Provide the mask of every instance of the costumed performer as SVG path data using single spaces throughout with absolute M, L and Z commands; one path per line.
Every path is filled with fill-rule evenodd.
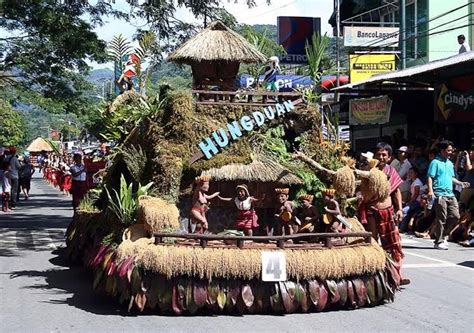
M 188 232 L 193 233 L 203 234 L 208 228 L 208 224 L 206 216 L 207 211 L 209 210 L 210 200 L 218 196 L 220 192 L 216 192 L 210 195 L 206 194 L 208 192 L 209 188 L 210 177 L 206 176 L 200 176 L 195 178 L 194 184 L 194 188 L 192 200 L 192 207 L 190 213 L 188 228 Z
M 315 230 L 315 225 L 317 225 L 320 219 L 320 214 L 314 205 L 312 203 L 315 196 L 307 194 L 303 194 L 298 197 L 302 204 L 298 211 L 297 216 L 300 220 L 302 224 L 298 231 L 299 233 L 312 232 Z
M 294 206 L 292 202 L 288 200 L 289 194 L 289 188 L 277 188 L 275 189 L 277 204 L 278 202 L 279 207 L 274 215 L 275 221 L 276 231 L 278 235 L 292 235 L 294 232 L 294 228 L 293 228 L 295 221 L 293 214 L 293 210 Z
M 258 216 L 255 211 L 253 204 L 255 202 L 261 201 L 265 199 L 265 194 L 261 199 L 257 199 L 249 195 L 249 191 L 247 186 L 242 184 L 236 187 L 237 196 L 233 199 L 236 206 L 238 210 L 236 221 L 236 228 L 243 231 L 246 236 L 253 236 L 253 229 L 258 228 Z M 223 198 L 219 196 L 219 199 L 225 201 L 231 201 L 233 198 Z
M 86 194 L 88 189 L 87 182 L 87 178 L 86 169 L 82 158 L 83 156 L 81 152 L 75 152 L 73 155 L 74 164 L 70 166 L 69 172 L 71 173 L 72 179 L 71 191 L 72 197 L 73 209 L 75 211 Z

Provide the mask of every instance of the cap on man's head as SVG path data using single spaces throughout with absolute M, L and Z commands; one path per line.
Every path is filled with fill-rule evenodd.
M 375 155 L 371 152 L 369 151 L 365 153 L 361 153 L 361 156 L 367 159 L 368 160 L 372 160 L 374 156 Z
M 408 148 L 407 146 L 401 146 L 398 150 L 398 151 L 403 152 L 407 152 Z

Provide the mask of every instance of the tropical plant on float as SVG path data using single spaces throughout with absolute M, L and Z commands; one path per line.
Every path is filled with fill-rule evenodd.
M 125 177 L 121 174 L 120 182 L 120 186 L 119 190 L 113 189 L 110 191 L 106 186 L 105 189 L 108 200 L 107 209 L 118 221 L 121 224 L 127 227 L 136 223 L 138 206 L 138 198 L 143 195 L 147 195 L 149 190 L 153 184 L 152 182 L 145 185 L 138 184 L 136 192 L 133 188 L 133 183 L 127 184 Z

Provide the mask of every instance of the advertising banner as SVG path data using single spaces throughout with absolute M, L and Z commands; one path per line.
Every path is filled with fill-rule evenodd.
M 282 57 L 281 61 L 285 63 L 303 63 L 307 62 L 305 50 L 306 41 L 310 42 L 314 33 L 320 33 L 321 29 L 321 22 L 320 18 L 310 17 L 291 17 L 281 16 L 277 18 L 278 32 L 278 43 L 284 47 L 287 53 L 287 54 Z
M 436 103 L 439 109 L 445 120 L 449 118 L 452 112 L 455 113 L 474 111 L 474 88 L 464 92 L 460 92 L 449 88 L 444 84 L 439 87 L 436 92 L 437 98 Z
M 388 96 L 378 96 L 378 97 L 362 99 L 351 99 L 349 102 L 349 124 L 352 125 L 383 124 L 389 122 L 390 116 L 391 106 L 392 102 Z
M 353 83 L 363 81 L 369 78 L 374 75 L 388 72 L 396 70 L 395 63 L 395 54 L 349 54 L 350 72 L 350 82 Z
M 399 39 L 399 28 L 395 27 L 359 27 L 346 26 L 344 29 L 344 46 L 351 47 L 398 47 Z

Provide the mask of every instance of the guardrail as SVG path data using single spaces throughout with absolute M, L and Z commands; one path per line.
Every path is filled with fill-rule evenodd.
M 318 238 L 321 239 L 325 239 L 325 246 L 329 248 L 333 248 L 332 239 L 337 238 L 360 237 L 364 238 L 364 243 L 370 244 L 372 236 L 370 232 L 350 232 L 346 233 L 305 233 L 292 235 L 272 236 L 243 236 L 221 235 L 181 233 L 154 233 L 155 241 L 155 245 L 163 244 L 163 238 L 179 238 L 184 239 L 197 240 L 200 242 L 200 246 L 204 248 L 208 246 L 208 241 L 236 241 L 237 248 L 243 248 L 245 241 L 257 241 L 261 242 L 276 241 L 277 246 L 281 249 L 285 249 L 285 241 L 292 240 L 302 240 Z

